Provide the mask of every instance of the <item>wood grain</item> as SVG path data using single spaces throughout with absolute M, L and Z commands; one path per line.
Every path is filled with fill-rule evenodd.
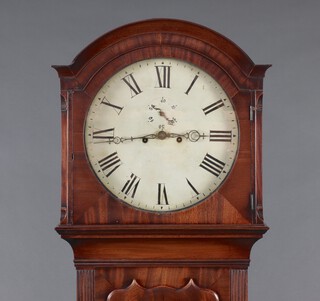
M 268 66 L 255 66 L 249 58 L 241 52 L 238 47 L 215 32 L 187 23 L 177 26 L 178 22 L 150 21 L 150 24 L 144 22 L 120 29 L 103 36 L 85 49 L 70 66 L 56 66 L 61 80 L 61 95 L 72 95 L 67 112 L 63 112 L 62 119 L 63 143 L 63 173 L 62 184 L 64 193 L 63 198 L 63 206 L 68 212 L 68 223 L 73 224 L 155 223 L 173 223 L 248 224 L 252 223 L 252 213 L 250 209 L 250 194 L 259 192 L 262 180 L 253 181 L 261 172 L 261 140 L 251 138 L 260 135 L 261 125 L 259 118 L 254 122 L 250 121 L 249 107 L 252 103 L 252 91 L 261 91 L 263 75 Z M 153 57 L 170 57 L 182 59 L 201 68 L 215 78 L 231 98 L 237 114 L 241 133 L 239 154 L 231 174 L 220 189 L 213 195 L 199 205 L 184 211 L 159 215 L 152 213 L 140 211 L 122 203 L 109 194 L 96 178 L 87 161 L 83 140 L 83 131 L 86 114 L 95 95 L 108 78 L 127 65 L 143 59 Z M 129 34 L 135 27 L 135 36 Z M 259 193 L 259 204 L 261 198 Z
M 247 301 L 247 270 L 252 246 L 269 229 L 264 225 L 262 194 L 262 112 L 263 78 L 270 65 L 257 65 L 234 43 L 217 32 L 196 24 L 179 20 L 155 19 L 126 25 L 103 35 L 85 48 L 69 66 L 54 66 L 60 76 L 62 148 L 61 219 L 56 231 L 72 246 L 77 273 L 77 301 L 112 301 L 123 300 L 123 293 L 127 294 L 129 300 L 139 301 L 164 299 L 169 300 L 214 300 Z M 108 193 L 93 174 L 87 159 L 84 144 L 84 125 L 87 112 L 95 95 L 106 81 L 116 72 L 128 65 L 144 59 L 159 57 L 181 59 L 200 68 L 212 76 L 224 89 L 234 105 L 240 129 L 240 143 L 239 152 L 231 174 L 217 192 L 198 205 L 188 209 L 172 213 L 159 214 L 137 210 L 121 202 Z M 181 291 L 183 296 L 175 297 Z
M 247 285 L 248 279 L 247 270 L 242 270 L 232 269 L 231 271 L 230 269 L 231 279 L 231 297 L 230 301 L 246 301 L 248 297 L 247 289 Z
M 77 300 L 80 301 L 94 301 L 94 279 L 95 271 L 93 270 L 78 270 L 77 273 Z
M 162 300 L 171 301 L 178 301 L 182 300 L 187 301 L 219 301 L 219 297 L 214 291 L 207 289 L 200 288 L 196 285 L 192 279 L 184 287 L 180 288 L 176 288 L 165 286 L 159 286 L 151 288 L 147 288 L 143 287 L 134 279 L 128 288 L 122 289 L 112 291 L 108 296 L 107 301 L 120 301 L 124 300 L 137 301 L 164 301 Z

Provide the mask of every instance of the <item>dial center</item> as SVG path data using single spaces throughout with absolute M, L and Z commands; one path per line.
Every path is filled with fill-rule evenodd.
M 159 133 L 158 131 L 157 137 L 158 139 L 163 140 L 167 137 L 167 133 L 164 131 L 160 131 Z

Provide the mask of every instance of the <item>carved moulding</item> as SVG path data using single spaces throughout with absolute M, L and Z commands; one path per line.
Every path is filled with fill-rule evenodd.
M 107 297 L 107 301 L 121 301 L 125 300 L 136 301 L 164 301 L 162 300 L 171 301 L 181 301 L 179 300 L 188 301 L 220 301 L 217 293 L 212 290 L 208 289 L 201 288 L 196 285 L 192 279 L 185 286 L 181 288 L 176 288 L 165 286 L 159 286 L 151 288 L 147 288 L 143 287 L 134 279 L 131 284 L 127 288 L 123 289 L 118 289 L 111 292 Z

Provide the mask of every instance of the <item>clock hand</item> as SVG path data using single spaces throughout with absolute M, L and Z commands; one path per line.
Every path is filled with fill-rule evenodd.
M 159 108 L 154 105 L 152 105 L 149 107 L 157 111 L 158 111 L 159 115 L 160 116 L 164 118 L 165 118 L 169 125 L 173 125 L 176 121 L 176 119 L 175 118 L 169 119 L 166 115 L 166 114 L 163 110 Z
M 201 138 L 209 137 L 207 136 L 209 135 L 201 134 L 196 130 L 192 130 L 184 134 L 182 134 L 170 133 L 169 136 L 171 138 L 177 138 L 177 142 L 181 142 L 182 140 L 182 138 L 184 138 L 192 142 L 196 142 Z
M 132 137 L 115 137 L 114 142 L 118 144 L 118 143 L 126 141 L 131 141 L 135 140 L 140 139 L 143 141 L 141 142 L 147 143 L 149 139 L 156 139 L 163 140 L 170 137 L 170 134 L 165 132 L 166 131 L 159 131 L 154 134 L 150 134 L 142 136 Z
M 141 136 L 120 137 L 118 136 L 107 138 L 104 140 L 102 140 L 94 143 L 113 143 L 118 144 L 122 143 L 126 141 L 132 141 L 141 139 L 145 144 L 149 139 L 164 139 L 165 137 L 167 137 L 160 133 L 160 136 L 158 132 L 158 134 L 149 134 Z M 163 136 L 164 138 L 162 138 Z
M 160 131 L 153 134 L 147 134 L 147 135 L 132 137 L 134 136 L 128 137 L 114 137 L 114 138 L 107 141 L 107 142 L 111 143 L 112 142 L 116 144 L 122 143 L 126 141 L 132 141 L 141 139 L 143 141 L 141 142 L 147 143 L 149 139 L 156 139 L 163 140 L 167 138 L 177 138 L 177 140 L 180 136 L 184 136 L 186 135 L 172 134 L 168 133 L 164 131 Z
M 153 134 L 147 134 L 147 135 L 132 137 L 134 136 L 128 137 L 115 137 L 107 141 L 108 142 L 112 142 L 118 144 L 127 141 L 132 141 L 141 139 L 145 144 L 149 139 L 156 139 L 163 140 L 170 137 L 170 134 L 165 132 L 166 131 L 160 131 Z
M 149 139 L 155 139 L 164 140 L 168 138 L 176 138 L 178 143 L 182 142 L 182 138 L 184 138 L 192 142 L 196 142 L 201 138 L 209 137 L 207 136 L 209 135 L 201 134 L 196 130 L 192 130 L 184 134 L 171 133 L 163 131 L 156 132 L 155 134 L 147 134 L 147 135 L 132 137 L 134 136 L 128 137 L 114 137 L 114 138 L 107 141 L 107 142 L 111 143 L 112 142 L 116 144 L 122 143 L 126 141 L 132 141 L 141 139 L 143 143 L 147 143 Z
M 204 134 L 200 134 L 198 131 L 194 130 L 190 131 L 188 134 L 188 138 L 191 142 L 195 142 L 199 140 L 201 138 L 203 138 L 208 137 L 208 136 Z
M 169 125 L 173 125 L 176 121 L 176 119 L 174 118 L 170 119 L 166 116 L 165 111 L 164 113 L 161 109 L 159 112 L 159 114 L 160 116 L 165 118 Z
M 134 137 L 113 137 L 115 138 L 111 141 L 109 142 L 114 142 L 116 144 L 122 143 L 126 141 L 132 141 L 141 139 L 145 144 L 148 140 L 149 139 L 157 139 L 156 134 L 149 134 L 147 135 L 140 136 Z

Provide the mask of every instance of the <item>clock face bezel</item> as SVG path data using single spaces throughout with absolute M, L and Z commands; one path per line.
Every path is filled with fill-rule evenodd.
M 133 60 L 125 65 L 112 72 L 104 81 L 100 80 L 101 84 L 95 87 L 96 94 L 92 93 L 91 102 L 88 107 L 84 121 L 83 136 L 83 140 L 86 158 L 95 177 L 112 198 L 136 210 L 154 214 L 166 214 L 175 213 L 188 210 L 201 204 L 210 198 L 221 189 L 226 181 L 231 175 L 239 153 L 240 147 L 240 126 L 238 116 L 232 100 L 228 93 L 218 80 L 211 74 L 208 71 L 192 62 L 184 60 L 179 57 L 167 56 L 163 56 L 148 57 L 143 59 Z M 113 77 L 122 72 L 127 68 L 135 64 L 148 61 L 162 60 L 169 60 L 178 62 L 181 64 L 187 64 L 189 69 L 193 67 L 198 70 L 203 74 L 210 77 L 219 87 L 222 90 L 231 106 L 235 118 L 236 130 L 236 138 L 231 142 L 236 143 L 235 149 L 231 163 L 226 174 L 219 182 L 217 186 L 212 190 L 208 188 L 211 192 L 206 194 L 205 196 L 197 200 L 186 206 L 184 204 L 177 208 L 163 210 L 163 208 L 153 209 L 147 209 L 131 204 L 112 191 L 105 184 L 97 174 L 92 161 L 88 153 L 86 135 L 85 136 L 88 117 L 91 107 L 103 88 Z

